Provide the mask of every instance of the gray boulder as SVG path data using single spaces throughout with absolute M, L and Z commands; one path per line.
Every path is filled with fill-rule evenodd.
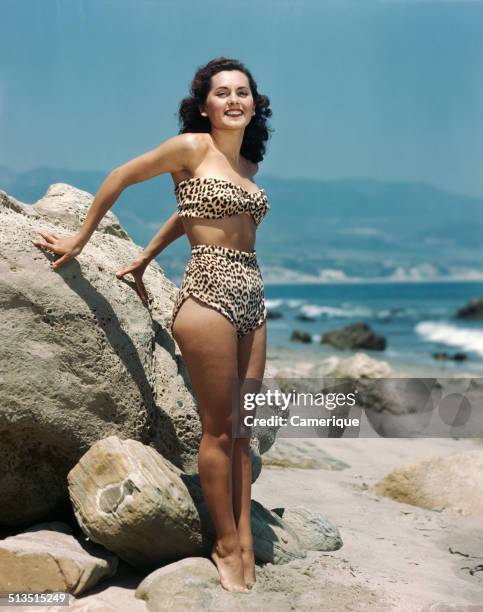
M 331 551 L 340 549 L 343 544 L 340 533 L 336 526 L 332 524 L 328 518 L 321 514 L 310 510 L 303 506 L 298 506 L 291 508 L 275 508 L 271 510 L 279 515 L 283 520 L 285 524 L 290 526 L 297 535 L 302 544 L 307 550 L 318 551 Z
M 384 350 L 386 347 L 386 339 L 381 335 L 376 334 L 366 323 L 358 322 L 340 329 L 327 332 L 322 335 L 321 343 L 325 343 L 339 349 L 358 349 L 363 348 L 373 350 Z

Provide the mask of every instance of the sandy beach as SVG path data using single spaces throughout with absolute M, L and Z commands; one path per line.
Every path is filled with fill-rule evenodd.
M 236 610 L 296 611 L 355 612 L 481 612 L 483 608 L 483 534 L 480 517 L 462 516 L 446 509 L 430 510 L 398 502 L 373 494 L 369 487 L 394 468 L 429 457 L 449 455 L 482 447 L 480 443 L 470 440 L 422 439 L 312 439 L 294 441 L 300 446 L 308 445 L 314 453 L 321 451 L 350 466 L 342 470 L 322 469 L 264 468 L 253 488 L 253 498 L 270 508 L 303 506 L 320 513 L 339 529 L 344 546 L 335 551 L 319 552 L 309 551 L 306 558 L 294 560 L 286 564 L 257 567 L 257 581 L 250 594 L 226 594 L 217 586 L 218 605 L 208 609 L 222 611 L 227 605 Z M 72 601 L 74 610 L 140 611 L 147 610 L 145 603 L 135 598 L 135 590 L 146 575 L 121 562 L 116 577 L 101 582 L 87 594 Z M 169 601 L 159 602 L 158 610 L 171 610 Z
M 438 603 L 449 605 L 483 605 L 483 572 L 478 571 L 471 575 L 468 568 L 483 562 L 483 534 L 480 517 L 464 517 L 446 510 L 435 511 L 393 501 L 373 494 L 367 489 L 394 468 L 425 458 L 452 454 L 481 447 L 481 443 L 471 440 L 421 439 L 312 439 L 310 441 L 298 440 L 298 444 L 314 445 L 351 466 L 343 470 L 310 470 L 265 468 L 253 488 L 253 497 L 268 507 L 301 505 L 324 514 L 340 531 L 344 545 L 337 551 L 313 554 L 316 580 L 311 584 L 312 597 L 323 602 L 323 610 L 334 612 L 341 610 L 389 610 L 409 612 L 419 612 L 426 606 Z

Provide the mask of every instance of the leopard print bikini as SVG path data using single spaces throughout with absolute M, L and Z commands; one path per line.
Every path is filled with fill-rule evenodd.
M 264 286 L 255 251 L 243 251 L 213 244 L 199 244 L 191 247 L 191 256 L 185 271 L 182 284 L 177 294 L 170 323 L 171 331 L 176 316 L 183 302 L 190 296 L 195 297 L 224 315 L 235 328 L 238 338 L 242 337 L 263 324 L 267 315 L 264 297 Z M 208 177 L 194 177 L 181 181 L 175 188 L 179 216 L 208 218 L 212 219 L 248 213 L 258 226 L 270 208 L 266 194 L 263 189 L 253 193 L 230 181 Z

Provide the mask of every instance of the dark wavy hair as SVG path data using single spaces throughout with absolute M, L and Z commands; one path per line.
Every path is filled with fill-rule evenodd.
M 254 101 L 256 115 L 252 116 L 250 123 L 246 127 L 240 153 L 247 159 L 256 163 L 263 160 L 266 150 L 265 143 L 273 130 L 267 126 L 267 118 L 273 114 L 269 106 L 270 102 L 268 97 L 258 93 L 257 85 L 250 72 L 240 61 L 224 57 L 219 57 L 212 60 L 197 70 L 191 84 L 189 97 L 184 98 L 179 105 L 179 121 L 180 129 L 179 134 L 190 132 L 202 132 L 209 133 L 211 129 L 211 124 L 208 117 L 203 117 L 200 113 L 199 107 L 204 104 L 211 87 L 211 77 L 221 71 L 230 70 L 237 70 L 242 72 L 247 76 Z

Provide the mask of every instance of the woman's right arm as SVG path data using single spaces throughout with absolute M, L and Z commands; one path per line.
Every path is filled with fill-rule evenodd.
M 175 211 L 148 244 L 140 255 L 140 256 L 149 262 L 162 252 L 168 245 L 182 236 L 185 232 L 181 217 L 178 215 L 178 211 Z
M 52 264 L 52 268 L 57 268 L 79 254 L 97 227 L 104 216 L 117 200 L 124 189 L 133 184 L 145 181 L 158 175 L 168 172 L 176 172 L 186 169 L 190 171 L 198 165 L 203 157 L 206 145 L 205 134 L 187 133 L 172 137 L 154 149 L 114 169 L 105 179 L 97 192 L 80 229 L 75 236 L 58 236 L 39 230 L 45 241 L 31 240 L 35 245 L 63 256 Z

